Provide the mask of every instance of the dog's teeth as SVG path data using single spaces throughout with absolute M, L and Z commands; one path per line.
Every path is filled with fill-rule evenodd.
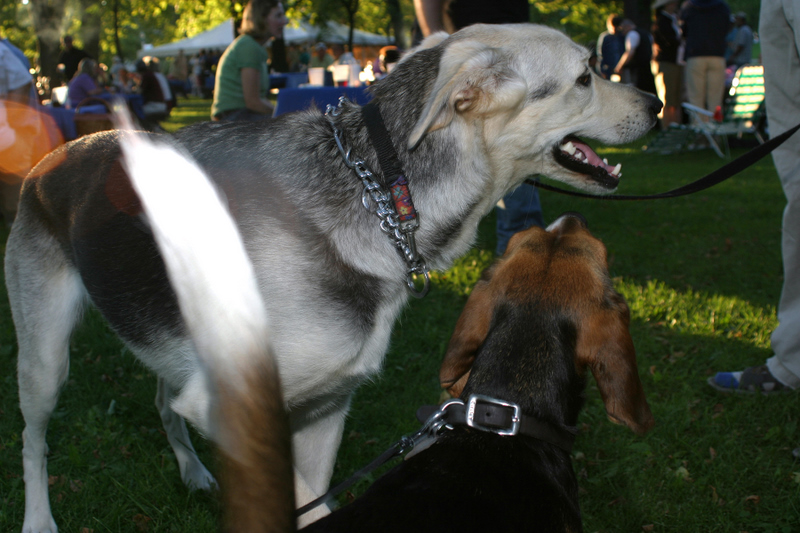
M 615 167 L 611 172 L 611 174 L 617 176 L 621 176 L 621 163 L 618 163 Z
M 608 161 L 606 157 L 605 159 L 604 157 L 603 162 L 606 165 L 608 165 Z
M 570 155 L 574 155 L 576 151 L 576 149 L 572 142 L 571 141 L 561 146 L 562 150 Z

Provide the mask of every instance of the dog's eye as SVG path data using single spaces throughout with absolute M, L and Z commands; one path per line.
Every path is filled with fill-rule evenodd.
M 591 84 L 591 76 L 590 74 L 586 74 L 584 75 L 583 75 L 577 79 L 577 84 L 582 86 L 587 87 Z

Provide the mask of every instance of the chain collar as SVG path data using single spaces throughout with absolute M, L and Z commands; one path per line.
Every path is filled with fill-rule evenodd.
M 417 251 L 415 239 L 415 231 L 419 225 L 415 219 L 412 223 L 400 222 L 391 196 L 379 182 L 375 180 L 375 176 L 367 166 L 363 159 L 352 154 L 352 149 L 345 149 L 342 140 L 342 132 L 336 124 L 335 119 L 341 114 L 346 97 L 341 97 L 337 106 L 328 105 L 325 115 L 331 125 L 336 143 L 346 165 L 353 170 L 363 183 L 362 204 L 368 211 L 372 211 L 370 200 L 376 205 L 374 212 L 380 220 L 380 227 L 402 256 L 407 266 L 406 285 L 411 295 L 417 298 L 422 298 L 428 293 L 430 286 L 430 279 L 429 270 L 424 260 Z M 423 276 L 423 284 L 421 288 L 417 288 L 416 276 Z

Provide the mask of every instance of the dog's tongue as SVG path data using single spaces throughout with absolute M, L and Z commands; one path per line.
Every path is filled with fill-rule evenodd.
M 606 160 L 603 160 L 586 144 L 573 136 L 565 140 L 566 142 L 560 146 L 560 149 L 574 159 L 581 162 L 597 167 L 601 168 L 613 176 L 620 177 L 621 167 L 621 163 L 614 166 L 609 165 Z

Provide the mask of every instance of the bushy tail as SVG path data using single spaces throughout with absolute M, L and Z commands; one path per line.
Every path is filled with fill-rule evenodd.
M 164 260 L 186 324 L 204 368 L 212 401 L 210 418 L 223 461 L 221 480 L 226 510 L 226 530 L 246 532 L 285 532 L 295 530 L 293 480 L 290 432 L 282 398 L 276 363 L 270 348 L 267 313 L 240 235 L 217 190 L 197 165 L 174 147 L 157 143 L 141 134 L 122 131 L 120 136 L 125 168 L 140 199 Z

